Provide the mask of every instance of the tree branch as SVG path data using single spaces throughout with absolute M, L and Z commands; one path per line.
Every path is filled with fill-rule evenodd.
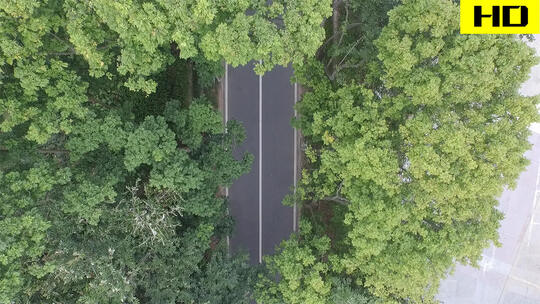
M 344 31 L 339 31 L 328 38 L 321 46 L 318 51 L 319 52 L 329 43 L 334 40 L 335 36 L 342 33 L 343 32 L 358 26 L 363 25 L 360 23 L 351 23 L 347 27 L 346 26 Z
M 71 152 L 69 150 L 61 149 L 38 149 L 37 152 L 44 154 L 67 154 Z M 10 152 L 10 150 L 6 148 L 2 147 L 0 147 L 0 152 Z
M 343 198 L 339 196 L 333 196 L 331 197 L 326 197 L 322 198 L 322 200 L 329 201 L 341 204 L 346 206 L 346 205 L 350 204 L 350 202 L 344 198 Z

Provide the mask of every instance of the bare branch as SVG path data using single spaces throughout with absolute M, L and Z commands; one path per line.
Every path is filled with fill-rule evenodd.
M 323 49 L 327 44 L 334 40 L 334 36 L 335 36 L 342 33 L 343 31 L 338 31 L 338 32 L 329 37 L 321 46 L 319 49 L 319 51 Z M 345 27 L 345 31 L 346 31 L 355 27 L 362 25 L 361 23 L 352 23 Z

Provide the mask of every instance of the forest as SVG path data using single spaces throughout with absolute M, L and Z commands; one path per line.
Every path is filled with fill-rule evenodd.
M 439 283 L 457 263 L 477 265 L 483 249 L 500 241 L 497 230 L 503 215 L 496 209 L 498 197 L 505 187 L 512 187 L 528 162 L 522 154 L 530 148 L 528 125 L 540 120 L 536 108 L 539 97 L 522 97 L 517 91 L 539 60 L 525 42 L 529 35 L 459 35 L 459 0 L 117 0 L 0 0 L 0 303 L 160 304 L 165 303 L 235 304 L 256 302 L 268 304 L 316 304 L 435 303 Z M 217 90 L 226 63 L 234 67 L 256 61 L 255 73 L 263 74 L 276 66 L 294 65 L 294 80 L 305 89 L 296 109 L 300 115 L 291 124 L 303 133 L 305 161 L 298 186 L 282 203 L 301 206 L 300 227 L 259 265 L 250 265 L 244 254 L 230 254 L 225 241 L 234 229 L 234 220 L 227 212 L 229 201 L 222 191 L 250 169 L 253 155 L 235 158 L 232 152 L 247 136 L 239 121 L 224 122 L 217 106 Z

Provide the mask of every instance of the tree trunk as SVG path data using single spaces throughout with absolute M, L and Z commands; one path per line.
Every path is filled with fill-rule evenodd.
M 333 4 L 332 25 L 332 36 L 333 38 L 331 43 L 333 43 L 335 47 L 336 46 L 338 45 L 339 41 L 338 33 L 339 31 L 339 5 L 341 1 L 342 0 L 333 0 Z M 328 75 L 332 75 L 335 69 L 335 57 L 331 56 L 328 63 L 328 68 L 327 73 Z
M 337 34 L 339 30 L 339 5 L 341 1 L 342 0 L 334 0 L 333 3 L 333 8 L 332 23 L 332 27 L 333 31 L 332 33 L 334 38 L 333 41 L 335 45 L 337 45 L 339 40 Z

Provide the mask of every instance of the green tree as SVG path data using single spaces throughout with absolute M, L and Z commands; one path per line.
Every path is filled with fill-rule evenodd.
M 232 121 L 224 128 L 220 114 L 216 112 L 202 89 L 212 86 L 224 60 L 235 66 L 254 60 L 263 60 L 256 70 L 261 73 L 277 64 L 300 63 L 315 52 L 324 35 L 321 24 L 330 12 L 329 1 L 221 1 L 192 0 L 188 1 L 78 1 L 68 0 L 28 1 L 0 1 L 0 303 L 199 303 L 249 303 L 254 273 L 243 257 L 225 255 L 222 239 L 231 231 L 233 222 L 227 214 L 227 200 L 218 192 L 248 170 L 252 159 L 248 154 L 237 160 L 231 153 L 245 135 L 240 125 Z M 194 74 L 199 82 L 193 83 Z
M 0 104 L 0 110 L 4 113 L 0 128 L 4 133 L 21 124 L 29 123 L 27 138 L 44 144 L 52 134 L 71 132 L 73 120 L 84 119 L 87 114 L 86 102 L 95 102 L 95 98 L 86 94 L 89 77 L 107 79 L 116 84 L 123 83 L 132 90 L 141 90 L 148 93 L 156 91 L 157 80 L 155 76 L 179 59 L 187 59 L 196 63 L 203 86 L 208 86 L 211 71 L 220 71 L 215 66 L 223 60 L 235 66 L 254 60 L 261 61 L 256 70 L 261 73 L 277 65 L 286 65 L 291 61 L 300 64 L 305 57 L 314 54 L 324 36 L 324 30 L 319 26 L 331 11 L 329 1 L 304 0 L 300 1 L 274 1 L 268 6 L 265 1 L 218 1 L 194 0 L 178 2 L 174 1 L 105 1 L 99 0 L 84 2 L 71 0 L 61 1 L 0 1 L 0 79 L 4 92 Z M 79 73 L 77 67 L 85 69 L 87 73 Z
M 293 234 L 290 239 L 282 242 L 275 256 L 269 256 L 265 258 L 266 274 L 260 274 L 258 282 L 256 298 L 261 303 L 277 304 L 282 303 L 298 304 L 302 303 L 309 304 L 317 304 L 326 303 L 330 292 L 331 286 L 330 282 L 326 279 L 329 269 L 329 265 L 325 261 L 326 254 L 330 246 L 330 239 L 327 237 L 314 237 L 311 225 L 308 221 L 302 221 L 299 228 L 300 234 L 298 235 Z
M 261 303 L 272 303 L 279 304 L 286 303 L 341 304 L 374 304 L 379 300 L 344 276 L 333 272 L 331 262 L 327 259 L 331 246 L 331 240 L 327 235 L 319 236 L 325 231 L 315 231 L 321 229 L 320 225 L 314 224 L 312 218 L 305 217 L 300 221 L 298 234 L 291 234 L 290 239 L 282 242 L 274 255 L 265 257 L 265 271 L 259 274 L 254 297 Z
M 238 161 L 231 156 L 232 147 L 242 140 L 243 133 L 238 124 L 231 122 L 228 127 L 229 132 L 224 133 L 219 114 L 206 105 L 194 104 L 180 112 L 185 116 L 192 107 L 207 108 L 212 117 L 194 116 L 189 124 L 197 127 L 201 144 L 184 149 L 180 137 L 173 132 L 177 126 L 162 116 L 148 116 L 141 122 L 123 121 L 119 115 L 106 112 L 75 127 L 72 133 L 45 145 L 38 145 L 23 138 L 8 139 L 15 134 L 4 134 L 5 143 L 3 155 L 9 161 L 3 162 L 0 231 L 2 247 L 0 265 L 2 272 L 0 294 L 2 302 L 139 303 L 196 303 L 208 282 L 224 287 L 222 292 L 209 295 L 223 303 L 248 303 L 252 272 L 243 258 L 225 257 L 221 241 L 231 228 L 231 221 L 226 215 L 226 199 L 216 195 L 220 186 L 226 186 L 249 168 L 251 156 Z M 213 122 L 202 126 L 198 119 Z M 15 162 L 10 154 L 18 155 Z M 227 281 L 235 276 L 237 281 Z
M 366 291 L 359 288 L 350 279 L 336 278 L 332 281 L 335 286 L 329 301 L 330 304 L 377 304 L 377 299 L 367 293 Z
M 401 2 L 397 0 L 361 0 L 359 1 L 334 1 L 335 10 L 332 19 L 337 21 L 331 28 L 327 25 L 327 38 L 317 53 L 317 59 L 324 64 L 327 77 L 337 84 L 343 85 L 349 83 L 353 80 L 357 82 L 364 82 L 368 76 L 374 77 L 368 73 L 379 70 L 377 62 L 377 49 L 372 41 L 377 39 L 381 31 L 388 22 L 388 11 Z
M 301 116 L 295 123 L 302 131 L 308 143 L 306 154 L 310 163 L 304 171 L 300 194 L 307 205 L 323 201 L 336 203 L 335 222 L 341 222 L 346 235 L 330 248 L 329 255 L 333 272 L 346 275 L 375 295 L 389 302 L 405 300 L 411 303 L 432 303 L 440 281 L 456 262 L 476 265 L 483 248 L 498 241 L 497 229 L 503 216 L 496 208 L 498 196 L 505 186 L 512 186 L 528 162 L 522 155 L 530 147 L 528 126 L 539 119 L 536 108 L 538 97 L 520 97 L 518 90 L 537 60 L 532 49 L 513 35 L 459 35 L 459 8 L 451 1 L 429 0 L 407 0 L 389 11 L 389 21 L 374 44 L 378 54 L 364 75 L 349 77 L 350 73 L 342 74 L 343 79 L 329 78 L 322 63 L 313 61 L 297 70 L 298 80 L 311 89 L 297 106 Z

